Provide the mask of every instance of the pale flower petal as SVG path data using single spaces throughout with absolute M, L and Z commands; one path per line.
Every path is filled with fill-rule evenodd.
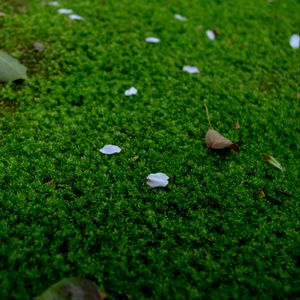
M 85 19 L 81 16 L 76 14 L 71 14 L 70 16 L 69 14 L 69 19 L 74 20 L 81 20 Z
M 110 155 L 115 153 L 119 153 L 121 152 L 121 148 L 115 145 L 107 144 L 109 145 L 106 145 L 98 151 L 102 152 L 101 153 Z
M 61 14 L 72 14 L 73 12 L 73 10 L 71 9 L 62 8 L 57 11 Z
M 295 49 L 299 48 L 300 46 L 300 35 L 296 34 L 294 34 L 290 37 L 290 41 L 289 42 L 291 47 Z
M 129 96 L 137 94 L 138 91 L 135 87 L 131 87 L 131 88 L 125 91 L 125 96 Z
M 48 4 L 48 5 L 53 6 L 60 6 L 60 3 L 57 1 L 50 1 Z
M 145 40 L 146 42 L 151 43 L 159 43 L 160 41 L 160 39 L 155 37 L 147 37 Z
M 209 39 L 211 40 L 215 40 L 216 37 L 214 31 L 210 30 L 206 30 L 206 34 Z
M 187 20 L 186 17 L 183 16 L 179 14 L 175 14 L 174 17 L 176 20 L 182 21 L 186 21 Z
M 159 172 L 159 173 L 150 174 L 147 178 L 147 184 L 151 187 L 163 187 L 167 186 L 169 182 L 168 183 L 169 178 L 166 174 L 162 173 Z
M 191 74 L 199 73 L 200 72 L 198 68 L 194 66 L 184 66 L 182 70 Z

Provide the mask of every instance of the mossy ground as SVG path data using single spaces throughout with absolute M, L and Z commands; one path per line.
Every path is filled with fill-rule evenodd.
M 145 1 L 103 1 L 89 0 L 61 1 L 62 7 L 71 8 L 85 20 L 73 22 L 42 1 L 5 1 L 0 3 L 6 16 L 0 18 L 0 46 L 28 67 L 29 80 L 25 82 L 0 83 L 0 299 L 29 300 L 63 277 L 84 276 L 94 281 L 114 299 L 123 299 L 129 295 L 136 299 L 294 299 L 300 292 L 300 278 L 299 129 L 299 51 L 288 46 L 291 33 L 299 33 L 299 2 L 295 0 L 275 1 Z M 207 99 L 213 127 L 234 141 L 241 141 L 241 153 L 209 151 L 205 146 L 203 138 L 208 128 L 203 103 Z M 151 189 L 144 183 L 147 175 L 154 172 L 165 172 L 170 178 L 170 184 L 164 189 Z M 106 157 L 98 150 L 109 142 L 123 148 L 120 154 Z M 283 172 L 262 160 L 264 153 L 270 153 L 284 166 Z M 200 68 L 201 74 L 192 75 L 181 71 L 183 65 L 194 65 Z M 216 41 L 209 41 L 204 30 L 218 28 L 220 32 Z M 33 52 L 32 45 L 37 40 L 45 44 L 45 50 L 40 53 Z M 136 96 L 124 97 L 124 91 L 133 85 L 140 91 Z M 146 36 L 158 36 L 162 42 L 154 45 L 143 42 Z M 189 18 L 185 23 L 173 19 L 176 12 Z M 242 127 L 238 132 L 233 129 L 238 118 Z

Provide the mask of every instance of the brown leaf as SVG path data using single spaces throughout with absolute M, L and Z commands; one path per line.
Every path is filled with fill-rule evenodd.
M 283 169 L 281 165 L 274 157 L 269 155 L 270 154 L 265 154 L 263 158 L 264 158 L 264 160 L 268 162 L 274 166 L 282 171 L 283 171 Z
M 240 125 L 240 123 L 238 119 L 235 125 L 235 128 L 233 129 L 238 130 L 241 128 Z
M 291 196 L 294 195 L 290 192 L 285 190 L 279 189 L 277 189 L 278 192 L 283 194 L 287 196 Z
M 101 300 L 104 300 L 108 298 L 108 294 L 104 291 L 99 291 L 99 295 Z
M 215 36 L 219 36 L 220 34 L 220 29 L 218 28 L 214 28 L 212 31 L 214 32 Z
M 222 149 L 229 148 L 233 150 L 234 151 L 239 152 L 239 147 L 230 140 L 231 139 L 226 138 L 223 136 L 218 132 L 212 129 L 209 129 L 206 134 L 205 137 L 205 141 L 206 145 L 208 148 L 217 149 Z
M 41 295 L 33 299 L 36 300 L 98 300 L 105 299 L 106 295 L 105 293 L 99 293 L 98 289 L 95 283 L 91 281 L 84 278 L 65 278 L 51 286 Z
M 258 193 L 261 198 L 265 198 L 266 196 L 265 192 L 263 188 L 259 188 L 258 191 Z

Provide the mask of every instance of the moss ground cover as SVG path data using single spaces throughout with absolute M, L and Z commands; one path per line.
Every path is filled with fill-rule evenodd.
M 217 299 L 294 299 L 300 291 L 300 223 L 299 184 L 299 50 L 289 47 L 289 35 L 299 32 L 299 17 L 300 5 L 298 1 L 168 1 L 104 1 L 88 0 L 62 1 L 61 5 L 84 17 L 82 21 L 71 20 L 43 1 L 2 0 L 0 7 L 5 16 L 0 16 L 0 47 L 27 66 L 29 79 L 24 82 L 0 83 L 0 299 L 30 300 L 52 284 L 65 277 L 84 276 L 94 281 L 114 299 Z M 208 150 L 203 140 L 208 127 L 203 103 L 207 101 L 213 127 L 233 141 L 240 141 L 240 153 Z M 151 189 L 144 180 L 153 172 L 164 172 L 170 177 L 168 187 Z M 98 152 L 107 143 L 122 147 L 121 153 L 110 156 Z M 285 169 L 280 171 L 262 159 L 265 153 L 273 155 Z M 215 41 L 208 40 L 204 30 L 218 28 L 219 33 Z M 198 66 L 200 73 L 192 75 L 181 71 L 184 65 Z M 46 48 L 41 53 L 33 52 L 32 43 L 41 41 Z M 134 85 L 139 91 L 136 95 L 127 98 L 123 92 Z M 160 44 L 147 44 L 144 39 L 150 36 L 159 37 Z M 173 18 L 177 12 L 188 18 L 184 23 Z M 241 130 L 233 130 L 238 118 L 241 125 Z

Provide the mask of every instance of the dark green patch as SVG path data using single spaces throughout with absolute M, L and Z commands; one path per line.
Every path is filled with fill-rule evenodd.
M 0 118 L 2 118 L 9 114 L 15 113 L 18 107 L 18 103 L 15 101 L 5 100 L 1 100 L 0 98 Z
M 18 103 L 18 111 L 2 114 L 0 125 L 0 299 L 30 300 L 64 277 L 88 277 L 114 299 L 257 299 L 295 299 L 299 293 L 300 210 L 299 205 L 299 105 L 297 100 L 299 52 L 289 46 L 289 36 L 298 31 L 298 1 L 221 1 L 138 1 L 106 1 L 105 5 L 97 1 L 67 1 L 62 4 L 85 18 L 83 22 L 72 21 L 45 2 L 34 0 L 26 14 L 17 14 L 11 7 L 0 31 L 0 46 L 28 67 L 29 81 L 0 84 L 0 100 L 7 105 Z M 241 152 L 224 151 L 216 152 L 205 147 L 204 138 L 208 128 L 203 100 L 207 100 L 213 128 L 233 141 L 240 141 Z M 170 178 L 167 188 L 151 189 L 145 184 L 146 177 L 152 172 L 165 172 Z M 111 142 L 121 147 L 123 152 L 107 157 L 98 150 Z M 283 165 L 283 172 L 263 160 L 265 152 L 274 157 Z M 181 72 L 183 65 L 194 65 L 200 68 L 200 74 L 194 75 Z M 219 28 L 220 34 L 215 41 L 207 40 L 205 29 Z M 37 41 L 44 43 L 45 51 L 36 54 L 30 46 Z M 140 91 L 133 97 L 124 97 L 124 91 L 133 85 Z M 158 36 L 162 42 L 155 45 L 145 43 L 146 36 Z M 176 12 L 188 17 L 185 23 L 173 19 Z M 233 129 L 238 118 L 241 128 L 237 131 Z

